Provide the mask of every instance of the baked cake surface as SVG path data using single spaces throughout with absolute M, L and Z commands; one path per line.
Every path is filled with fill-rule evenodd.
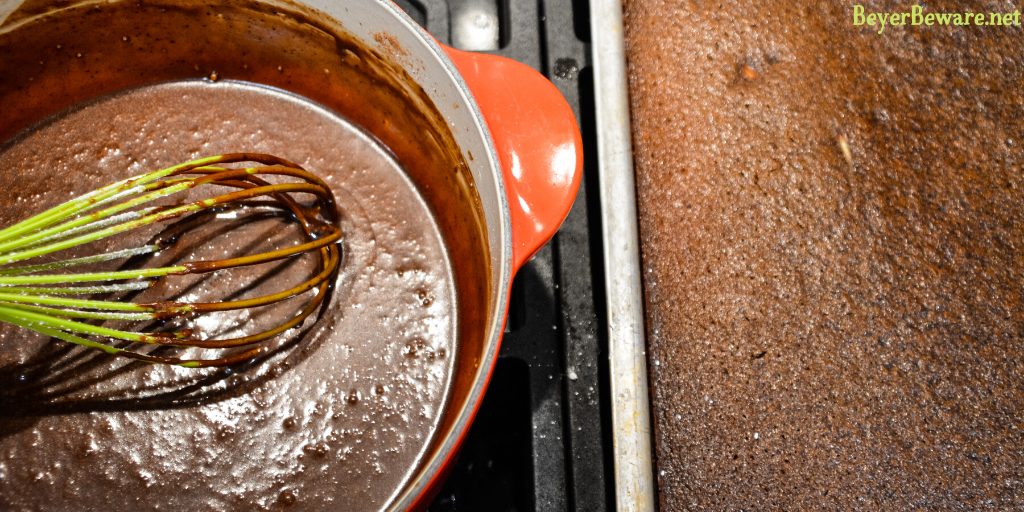
M 626 23 L 659 492 L 662 509 L 1004 509 L 1024 506 L 1024 189 L 1024 27 L 886 27 L 880 35 L 876 28 L 853 26 L 852 7 L 844 2 L 627 0 Z M 992 2 L 974 9 L 1013 12 L 1012 2 Z M 928 2 L 929 13 L 958 10 L 956 3 Z M 873 2 L 866 9 L 910 9 L 909 5 Z

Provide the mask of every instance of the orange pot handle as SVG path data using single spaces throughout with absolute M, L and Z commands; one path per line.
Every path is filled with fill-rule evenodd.
M 579 128 L 572 110 L 558 89 L 542 75 L 528 66 L 504 57 L 461 51 L 442 45 L 468 85 L 491 133 L 501 165 L 511 216 L 514 266 L 516 271 L 553 236 L 567 216 L 577 194 L 582 175 L 583 147 Z

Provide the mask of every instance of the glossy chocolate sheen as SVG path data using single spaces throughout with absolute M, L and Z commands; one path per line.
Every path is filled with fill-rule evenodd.
M 635 140 L 659 492 L 663 510 L 1018 510 L 1022 503 L 1024 379 L 1024 258 L 1024 152 L 1024 33 L 1020 27 L 886 27 L 853 27 L 851 2 L 721 2 L 629 0 L 626 21 Z M 927 2 L 927 13 L 962 10 L 963 2 Z M 873 2 L 867 9 L 908 9 L 913 2 Z M 973 10 L 1013 11 L 1010 3 L 988 3 Z
M 331 304 L 318 324 L 289 336 L 290 345 L 263 364 L 231 373 L 151 367 L 98 358 L 76 373 L 28 366 L 52 343 L 5 326 L 0 343 L 4 388 L 0 432 L 0 505 L 5 509 L 116 509 L 164 507 L 209 510 L 278 508 L 372 510 L 382 507 L 437 440 L 433 431 L 447 420 L 445 406 L 466 391 L 453 377 L 460 368 L 478 364 L 489 282 L 476 199 L 461 183 L 472 183 L 445 126 L 422 93 L 377 54 L 321 27 L 242 4 L 229 8 L 167 3 L 160 5 L 114 5 L 77 10 L 0 35 L 0 74 L 0 101 L 12 106 L 0 124 L 2 188 L 8 196 L 0 210 L 2 225 L 113 180 L 204 155 L 235 151 L 266 151 L 295 161 L 329 181 L 342 209 L 346 234 L 344 266 Z M 244 251 L 243 244 L 277 236 L 277 228 L 256 221 L 228 243 L 188 249 L 201 252 Z M 267 319 L 257 316 L 215 318 L 206 328 L 236 328 Z M 203 281 L 201 292 L 240 286 L 233 276 Z M 271 279 L 286 279 L 303 270 L 300 266 L 272 272 Z

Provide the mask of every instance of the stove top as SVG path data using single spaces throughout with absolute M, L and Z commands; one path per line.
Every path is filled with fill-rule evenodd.
M 508 323 L 499 359 L 488 392 L 450 476 L 429 510 L 436 512 L 482 510 L 499 511 L 602 511 L 614 508 L 607 354 L 602 307 L 604 303 L 600 218 L 595 172 L 594 90 L 590 59 L 589 7 L 586 0 L 396 0 L 399 5 L 439 40 L 460 49 L 503 55 L 533 67 L 551 79 L 572 106 L 583 131 L 586 169 L 579 196 L 562 229 L 519 273 L 514 282 Z

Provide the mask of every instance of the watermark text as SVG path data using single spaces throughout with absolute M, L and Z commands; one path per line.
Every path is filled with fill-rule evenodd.
M 868 12 L 862 4 L 854 4 L 853 9 L 853 25 L 875 27 L 878 34 L 882 34 L 887 27 L 892 26 L 1007 26 L 1021 27 L 1021 14 L 1019 10 L 1012 12 L 926 12 L 922 6 L 914 5 L 905 11 L 879 12 Z

